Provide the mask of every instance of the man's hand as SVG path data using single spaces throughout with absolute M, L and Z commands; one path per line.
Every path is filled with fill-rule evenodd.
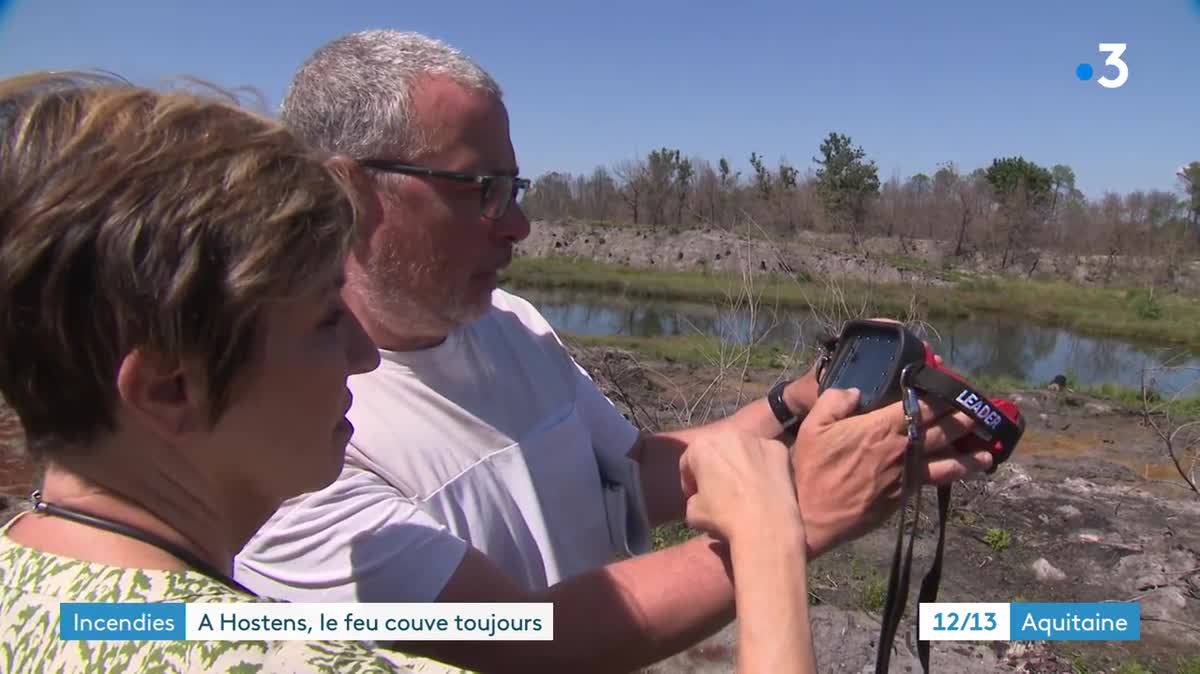
M 628 455 L 641 465 L 642 490 L 651 524 L 655 526 L 665 523 L 684 519 L 686 498 L 680 490 L 680 457 L 687 448 L 710 434 L 734 431 L 765 439 L 769 438 L 793 444 L 799 428 L 794 425 L 788 433 L 782 433 L 779 422 L 764 397 L 750 403 L 726 418 L 701 426 L 652 434 L 643 433 Z M 804 419 L 810 414 L 818 400 L 817 359 L 803 375 L 785 387 L 782 394 L 784 402 L 792 412 Z M 901 409 L 898 403 L 894 412 L 900 415 Z M 899 322 L 889 319 L 873 319 L 895 323 Z M 935 361 L 940 365 L 941 359 L 935 356 Z
M 908 494 L 904 482 L 914 488 L 923 484 L 945 484 L 990 467 L 992 459 L 990 453 L 960 454 L 952 444 L 972 431 L 975 422 L 969 417 L 946 406 L 933 407 L 922 400 L 920 424 L 923 437 L 922 474 L 905 481 L 902 471 L 907 444 L 907 426 L 901 402 L 866 414 L 853 416 L 859 396 L 858 390 L 826 390 L 798 430 L 793 453 L 797 497 L 804 520 L 810 556 L 815 557 L 836 546 L 860 536 L 879 525 L 899 507 Z
M 812 364 L 808 370 L 802 375 L 785 387 L 782 393 L 783 400 L 790 410 L 802 417 L 815 406 L 819 395 L 819 385 L 817 379 L 817 369 L 820 362 L 819 357 Z M 899 321 L 887 318 L 872 318 L 873 321 L 897 324 L 903 324 Z M 934 361 L 939 367 L 943 362 L 941 357 L 935 354 Z M 932 350 L 927 340 L 924 344 L 926 348 Z

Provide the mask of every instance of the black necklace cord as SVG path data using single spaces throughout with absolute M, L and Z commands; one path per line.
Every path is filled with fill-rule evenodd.
M 57 517 L 134 539 L 157 548 L 178 559 L 194 570 L 235 590 L 253 596 L 258 596 L 254 592 L 245 587 L 187 549 L 151 533 L 124 523 L 79 510 L 50 503 L 44 500 L 40 490 L 34 490 L 30 495 L 34 512 Z

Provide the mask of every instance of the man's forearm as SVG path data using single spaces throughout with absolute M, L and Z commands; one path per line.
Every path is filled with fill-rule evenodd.
M 656 526 L 664 523 L 679 521 L 684 517 L 685 509 L 679 475 L 679 459 L 690 444 L 705 435 L 732 426 L 743 432 L 760 437 L 773 438 L 791 445 L 791 437 L 785 437 L 780 423 L 764 397 L 749 403 L 725 418 L 695 427 L 643 436 L 631 455 L 640 465 L 644 499 L 651 524 Z M 784 390 L 784 400 L 791 410 L 804 414 L 814 403 L 816 395 L 815 378 L 808 382 L 802 377 Z
M 573 674 L 627 672 L 646 667 L 667 658 L 716 633 L 734 619 L 734 592 L 727 548 L 703 534 L 672 548 L 615 563 L 561 582 L 543 592 L 531 594 L 517 589 L 506 576 L 487 579 L 488 596 L 452 596 L 444 600 L 475 602 L 552 602 L 554 606 L 554 639 L 550 641 L 522 641 L 391 643 L 390 648 L 427 655 L 458 666 L 485 672 L 569 672 Z
M 606 582 L 598 583 L 586 576 L 558 584 L 548 592 L 548 599 L 558 606 L 592 606 L 594 610 L 563 611 L 562 623 L 556 614 L 556 641 L 562 627 L 565 640 L 559 645 L 565 664 L 591 660 L 578 655 L 590 651 L 598 666 L 583 671 L 627 671 L 645 667 L 679 652 L 717 632 L 734 619 L 734 589 L 726 547 L 707 536 L 702 535 L 655 554 L 623 561 L 603 570 Z
M 721 423 L 731 424 L 741 431 L 757 436 L 782 440 L 785 434 L 781 424 L 772 411 L 765 397 L 752 401 L 721 421 Z M 789 408 L 802 414 L 811 403 L 789 402 Z M 785 402 L 787 397 L 785 393 Z

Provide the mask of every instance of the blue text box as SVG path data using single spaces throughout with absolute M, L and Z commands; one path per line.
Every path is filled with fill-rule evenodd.
M 1010 639 L 1015 640 L 1115 641 L 1140 639 L 1140 605 L 1135 602 L 1107 602 L 1081 603 L 1012 603 L 1010 614 Z
M 186 636 L 186 609 L 184 603 L 61 603 L 60 608 L 60 640 L 183 640 Z

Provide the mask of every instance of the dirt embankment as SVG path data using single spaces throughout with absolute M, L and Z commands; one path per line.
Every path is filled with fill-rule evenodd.
M 994 474 L 955 485 L 939 601 L 1052 602 L 1139 601 L 1141 608 L 1141 640 L 1133 642 L 933 642 L 931 668 L 940 671 L 1112 672 L 1135 661 L 1155 672 L 1175 672 L 1179 659 L 1200 655 L 1200 497 L 1186 489 L 1154 433 L 1135 415 L 1098 400 L 1066 393 L 1032 390 L 1013 395 L 1028 420 L 1028 429 L 1014 457 Z M 896 534 L 894 518 L 888 525 L 812 563 L 813 626 L 821 672 L 873 671 L 880 616 Z M 689 410 L 713 409 L 716 417 L 764 393 L 780 372 L 755 371 L 717 386 L 711 400 L 698 400 L 696 392 L 707 391 L 719 375 L 710 369 L 659 363 L 639 363 L 627 353 L 611 349 L 577 349 L 581 361 L 625 413 L 642 423 L 672 428 L 681 424 Z M 915 656 L 915 625 L 912 612 L 920 581 L 932 560 L 935 530 L 936 493 L 927 488 L 921 510 L 924 523 L 914 551 L 910 611 L 897 636 L 891 671 L 921 671 Z M 732 672 L 735 630 L 732 625 L 703 644 L 653 668 L 652 672 Z
M 530 236 L 519 245 L 517 254 L 533 257 L 559 255 L 578 256 L 604 263 L 680 271 L 785 272 L 821 279 L 943 285 L 963 276 L 978 277 L 1006 274 L 1058 279 L 1087 284 L 1115 282 L 1138 284 L 1165 283 L 1181 290 L 1200 290 L 1200 262 L 1184 261 L 1170 269 L 1164 260 L 1102 255 L 1088 256 L 1065 255 L 1049 251 L 1024 251 L 1005 265 L 1001 250 L 974 249 L 955 257 L 953 242 L 878 237 L 866 239 L 855 247 L 848 236 L 801 231 L 785 241 L 775 236 L 771 241 L 744 236 L 745 232 L 706 228 L 677 232 L 625 227 L 606 227 L 571 221 L 558 222 L 540 221 L 534 223 Z

